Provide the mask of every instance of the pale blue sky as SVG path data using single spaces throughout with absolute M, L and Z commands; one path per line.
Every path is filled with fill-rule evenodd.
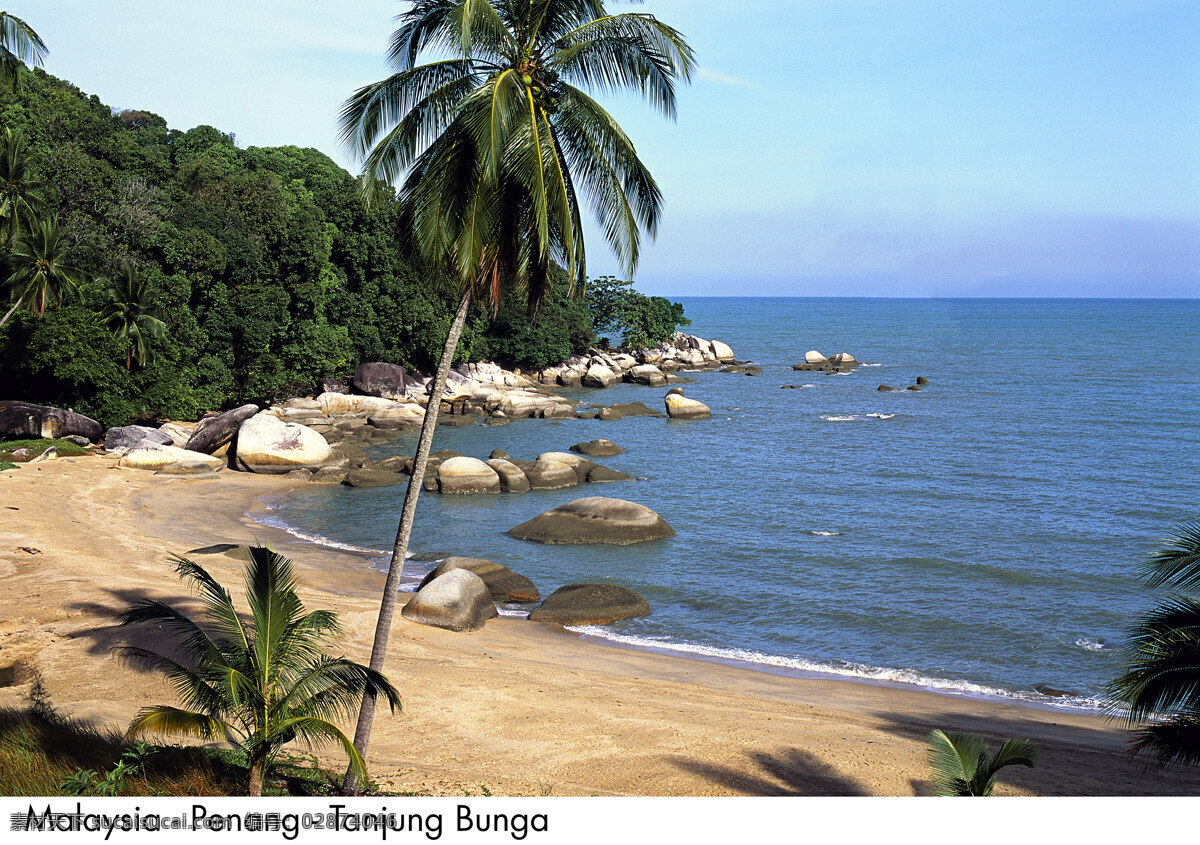
M 939 0 L 650 0 L 640 7 L 681 30 L 696 50 L 701 70 L 693 85 L 680 91 L 678 122 L 666 122 L 632 99 L 611 104 L 665 192 L 666 216 L 659 239 L 645 245 L 637 279 L 644 290 L 671 295 L 1025 295 L 1200 296 L 1200 4 L 1190 0 L 943 2 Z M 28 20 L 51 48 L 46 68 L 114 106 L 150 109 L 181 130 L 204 122 L 237 134 L 239 146 L 293 144 L 319 148 L 350 169 L 355 166 L 337 146 L 334 124 L 339 106 L 354 89 L 387 74 L 383 53 L 399 4 L 393 0 L 109 0 L 13 0 L 6 9 Z M 594 228 L 588 243 L 591 275 L 618 270 Z

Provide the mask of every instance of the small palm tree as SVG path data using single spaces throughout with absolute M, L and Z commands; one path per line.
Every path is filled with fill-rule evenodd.
M 35 31 L 21 19 L 4 11 L 0 11 L 0 82 L 10 86 L 15 93 L 18 82 L 18 69 L 23 65 L 41 66 L 48 51 L 45 45 Z
M 1141 725 L 1134 733 L 1131 749 L 1164 764 L 1200 764 L 1200 601 L 1182 591 L 1195 591 L 1200 585 L 1200 520 L 1182 524 L 1140 567 L 1149 587 L 1168 586 L 1176 591 L 1137 623 L 1129 640 L 1129 660 L 1126 672 L 1108 685 L 1109 712 L 1121 717 L 1130 728 Z
M 1022 765 L 1032 768 L 1035 764 L 1035 747 L 1026 739 L 1006 739 L 993 757 L 985 741 L 977 735 L 959 732 L 949 733 L 934 729 L 927 738 L 929 762 L 934 771 L 935 794 L 942 796 L 992 796 L 996 776 L 1000 769 L 1010 765 Z
M 42 212 L 44 204 L 41 194 L 42 183 L 35 178 L 33 170 L 39 160 L 38 156 L 30 154 L 27 140 L 22 130 L 6 127 L 0 135 L 0 216 L 4 221 L 3 228 L 0 232 L 0 243 L 5 247 L 17 240 L 20 231 L 29 229 Z
M 115 281 L 108 281 L 106 288 L 107 301 L 100 313 L 100 317 L 119 339 L 126 341 L 126 367 L 129 371 L 133 363 L 144 366 L 152 361 L 154 354 L 152 342 L 162 342 L 166 336 L 166 326 L 162 319 L 163 313 L 153 302 L 147 282 L 140 278 L 134 266 L 126 261 L 121 276 Z
M 178 658 L 132 647 L 123 649 L 125 656 L 163 671 L 175 686 L 187 709 L 161 705 L 143 708 L 128 727 L 127 739 L 150 732 L 194 736 L 210 741 L 223 739 L 240 745 L 249 756 L 249 795 L 261 795 L 266 771 L 279 749 L 292 740 L 341 743 L 358 777 L 365 777 L 365 762 L 348 737 L 328 719 L 351 716 L 363 692 L 385 696 L 394 711 L 401 706 L 397 690 L 379 673 L 343 657 L 329 657 L 321 647 L 342 632 L 334 613 L 322 610 L 306 613 L 296 591 L 291 562 L 264 547 L 252 547 L 246 573 L 246 594 L 251 613 L 249 621 L 237 613 L 229 593 L 195 562 L 175 556 L 176 573 L 198 589 L 212 634 L 178 610 L 158 601 L 142 600 L 120 615 L 121 624 L 154 623 L 177 643 Z
M 1 327 L 22 303 L 26 303 L 31 311 L 43 316 L 47 306 L 61 303 L 74 293 L 82 278 L 82 271 L 68 263 L 69 247 L 55 217 L 40 220 L 32 230 L 20 239 L 5 259 L 9 274 L 7 282 L 10 294 L 15 300 L 13 305 L 0 321 Z

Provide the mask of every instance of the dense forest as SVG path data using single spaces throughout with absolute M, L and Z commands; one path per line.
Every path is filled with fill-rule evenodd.
M 21 303 L 0 329 L 0 397 L 71 407 L 111 425 L 139 419 L 194 419 L 207 411 L 244 401 L 308 392 L 320 377 L 346 375 L 361 361 L 386 361 L 429 372 L 444 339 L 456 302 L 443 283 L 401 251 L 395 203 L 386 198 L 367 207 L 352 176 L 319 151 L 292 147 L 238 149 L 234 136 L 205 125 L 179 132 L 151 112 L 115 109 L 39 69 L 21 69 L 17 87 L 0 91 L 0 147 L 5 257 L 2 311 Z M 523 305 L 505 301 L 495 314 L 480 308 L 471 315 L 459 346 L 458 361 L 494 360 L 510 366 L 537 368 L 556 363 L 596 342 L 596 329 L 640 344 L 662 339 L 684 322 L 681 307 L 658 297 L 645 297 L 617 279 L 596 280 L 594 301 L 568 295 L 564 276 L 532 322 Z M 21 299 L 19 261 L 36 257 L 56 250 L 67 280 Z M 17 213 L 22 190 L 36 199 L 36 216 Z

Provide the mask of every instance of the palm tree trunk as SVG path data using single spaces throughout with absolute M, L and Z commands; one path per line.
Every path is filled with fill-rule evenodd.
M 24 296 L 21 296 L 0 320 L 0 328 L 4 325 L 15 311 L 18 309 L 23 301 Z
M 422 488 L 444 388 L 463 328 L 471 300 L 469 288 L 464 294 L 447 336 L 427 404 L 420 435 L 384 588 L 369 666 L 376 671 L 382 671 L 387 651 L 390 628 L 397 599 L 397 580 L 403 568 L 413 524 L 418 496 Z M 354 745 L 365 760 L 375 711 L 375 695 L 365 691 L 355 733 Z M 356 774 L 348 767 L 343 784 L 342 795 L 351 796 L 357 794 L 360 784 Z
M 253 797 L 261 797 L 264 785 L 267 755 L 260 745 L 254 749 L 250 755 L 249 784 L 249 795 Z

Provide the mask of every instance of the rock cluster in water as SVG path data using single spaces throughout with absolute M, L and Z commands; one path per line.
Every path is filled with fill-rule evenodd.
M 863 365 L 854 356 L 848 353 L 840 353 L 827 357 L 815 349 L 806 353 L 804 362 L 794 365 L 792 369 L 798 371 L 818 371 L 827 374 L 842 374 L 851 372 L 856 368 Z

